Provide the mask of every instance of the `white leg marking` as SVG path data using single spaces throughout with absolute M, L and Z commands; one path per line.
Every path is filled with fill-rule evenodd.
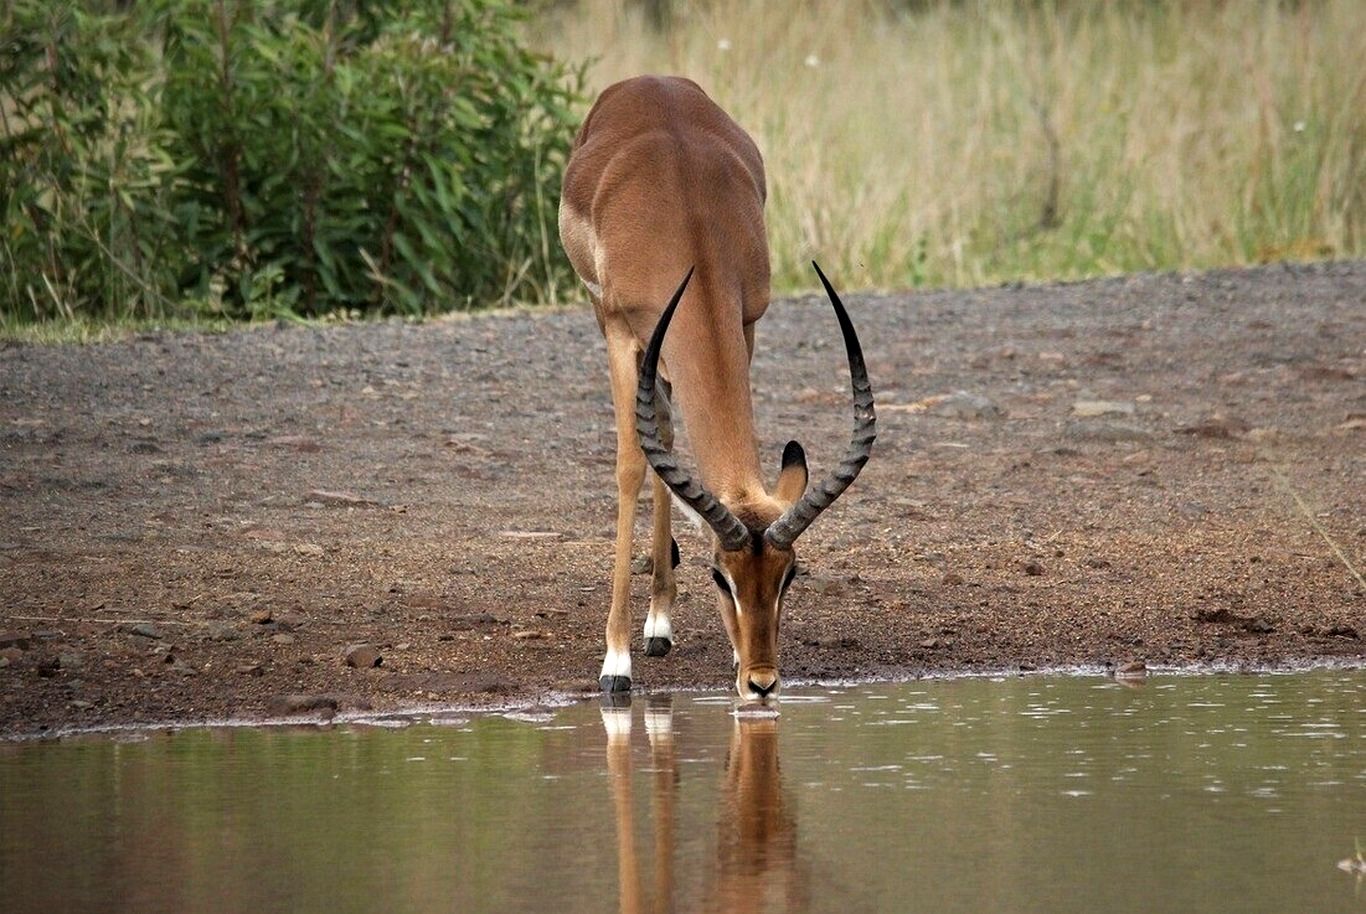
M 623 738 L 629 737 L 632 727 L 632 720 L 630 708 L 601 708 L 601 715 L 604 728 L 610 742 Z
M 733 649 L 733 666 L 738 667 L 740 659 L 739 657 L 738 650 Z
M 666 612 L 661 610 L 649 612 L 644 625 L 644 638 L 663 638 L 672 642 L 672 632 L 670 619 Z
M 631 661 L 630 654 L 626 652 L 619 652 L 609 649 L 604 659 L 600 676 L 622 676 L 630 678 L 631 674 Z
M 581 280 L 590 293 L 595 297 L 601 300 L 602 292 L 602 287 L 598 284 L 581 278 Z

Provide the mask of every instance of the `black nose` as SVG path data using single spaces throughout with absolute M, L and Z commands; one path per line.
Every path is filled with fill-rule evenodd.
M 776 690 L 778 682 L 777 677 L 770 674 L 748 678 L 748 682 L 749 688 L 756 694 L 761 697 L 765 697 Z

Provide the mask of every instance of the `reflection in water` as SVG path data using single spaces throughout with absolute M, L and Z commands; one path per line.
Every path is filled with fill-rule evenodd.
M 1141 689 L 1098 678 L 1033 677 L 814 688 L 785 695 L 781 721 L 731 717 L 728 696 L 678 695 L 605 712 L 593 703 L 553 713 L 472 716 L 447 726 L 250 728 L 0 744 L 0 912 L 364 912 L 380 910 L 597 914 L 603 911 L 933 912 L 1036 911 L 1363 912 L 1356 850 L 1366 831 L 1366 672 L 1324 671 L 1294 676 L 1152 676 Z
M 779 761 L 778 721 L 777 717 L 740 717 L 734 718 L 717 807 L 715 863 L 707 878 L 702 910 L 721 912 L 776 911 L 802 912 L 810 909 L 797 853 L 797 820 L 784 790 Z M 632 714 L 629 701 L 602 708 L 618 845 L 619 904 L 622 914 L 674 911 L 676 900 L 673 880 L 674 844 L 674 811 L 680 778 L 674 745 L 672 695 L 653 696 L 643 715 L 651 753 L 654 851 L 654 884 L 650 907 L 642 904 L 640 861 L 635 842 L 631 746 Z

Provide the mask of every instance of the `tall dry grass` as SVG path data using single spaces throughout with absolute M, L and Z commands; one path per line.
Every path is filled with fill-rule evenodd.
M 786 289 L 813 285 L 806 261 L 815 255 L 848 287 L 968 285 L 1288 259 L 1366 255 L 1366 4 L 1359 0 L 1134 3 L 1127 2 L 941 3 L 913 13 L 889 14 L 886 0 L 720 0 L 675 6 L 672 28 L 652 30 L 639 4 L 583 0 L 533 22 L 533 42 L 564 59 L 590 59 L 593 88 L 645 71 L 693 76 L 754 136 L 767 159 L 775 285 Z

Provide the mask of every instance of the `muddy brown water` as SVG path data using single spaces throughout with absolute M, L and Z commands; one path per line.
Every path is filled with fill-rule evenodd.
M 970 679 L 806 688 L 784 699 L 778 716 L 735 715 L 726 696 L 697 692 L 638 697 L 624 709 L 585 703 L 555 711 L 310 727 L 139 731 L 0 745 L 0 904 L 7 911 L 910 911 L 1361 911 L 1366 905 L 1361 877 L 1339 867 L 1366 837 L 1366 672 L 1336 670 L 1280 675 L 1161 676 L 1130 685 L 1094 676 Z

